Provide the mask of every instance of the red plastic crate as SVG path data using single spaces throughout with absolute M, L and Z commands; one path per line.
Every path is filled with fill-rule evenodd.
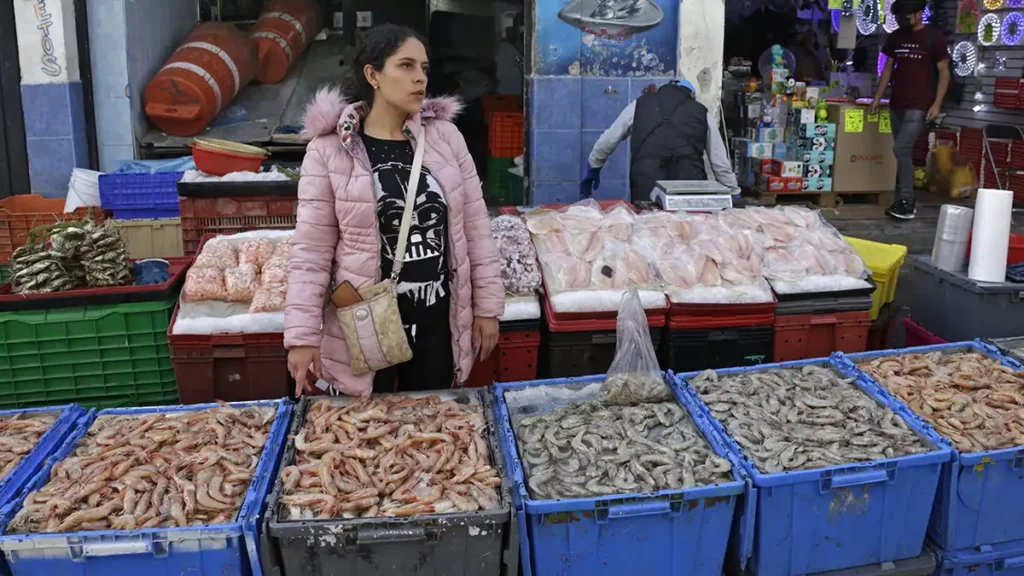
M 174 335 L 173 331 L 181 303 L 175 307 L 167 332 L 171 358 L 182 404 L 207 403 L 217 400 L 230 401 L 243 401 L 275 399 L 291 395 L 294 391 L 287 367 L 287 352 L 283 344 L 283 333 L 246 333 L 242 334 Z M 208 234 L 201 239 L 199 249 L 214 235 Z
M 869 330 L 871 325 L 871 310 L 847 312 L 816 314 L 804 314 L 776 316 L 774 327 L 774 347 L 773 362 L 781 362 L 813 358 L 824 358 L 836 351 L 851 353 L 866 351 Z
M 618 310 L 595 312 L 555 312 L 547 295 L 548 292 L 545 279 L 545 293 L 542 297 L 542 307 L 548 328 L 551 332 L 578 332 L 615 330 Z M 649 327 L 664 327 L 666 323 L 666 315 L 669 308 L 645 309 Z
M 498 344 L 490 356 L 484 362 L 478 359 L 465 383 L 466 387 L 486 387 L 495 382 L 511 382 L 537 380 L 539 350 L 541 338 L 539 329 L 522 331 L 516 330 L 504 330 L 500 331 Z
M 905 334 L 905 347 L 911 347 L 926 346 L 946 343 L 946 341 L 933 334 L 922 327 L 915 323 L 909 318 L 904 318 L 903 323 Z
M 501 112 L 517 112 L 521 113 L 523 109 L 523 102 L 521 97 L 517 95 L 503 94 L 485 94 L 481 99 L 485 120 L 489 123 L 493 114 Z
M 213 198 L 195 198 L 183 196 L 180 200 L 182 235 L 185 256 L 189 256 L 197 254 L 203 236 L 209 234 L 231 234 L 260 229 L 290 229 L 295 227 L 298 199 L 294 196 L 225 197 Z
M 778 304 L 773 294 L 773 302 L 744 304 L 713 304 L 671 303 L 667 319 L 667 325 L 670 330 L 679 330 L 763 326 L 770 326 L 774 324 L 775 312 Z
M 1014 193 L 1014 202 L 1019 204 L 1024 202 L 1024 173 L 1010 173 L 1008 176 L 1008 188 Z
M 610 200 L 596 200 L 597 204 L 602 211 L 606 212 L 621 204 L 635 214 L 639 212 L 636 207 L 627 201 L 619 199 L 614 199 Z M 514 206 L 504 206 L 498 208 L 498 215 L 520 215 L 519 208 Z M 551 204 L 543 204 L 535 208 L 557 210 L 570 206 L 572 204 L 560 203 L 555 203 Z
M 9 264 L 13 251 L 27 242 L 29 232 L 34 228 L 59 222 L 84 219 L 91 216 L 98 221 L 102 221 L 108 217 L 108 213 L 97 208 L 80 208 L 70 213 L 63 212 L 65 199 L 49 199 L 36 194 L 14 195 L 0 201 L 0 264 Z
M 498 158 L 514 158 L 523 154 L 524 150 L 524 114 L 520 112 L 496 112 L 491 115 L 489 123 L 489 155 Z
M 1024 234 L 1019 234 L 1011 233 L 1009 239 L 1007 255 L 1007 264 L 1012 265 L 1020 262 L 1024 262 Z M 967 245 L 967 255 L 968 261 L 971 253 L 972 237 L 970 233 Z

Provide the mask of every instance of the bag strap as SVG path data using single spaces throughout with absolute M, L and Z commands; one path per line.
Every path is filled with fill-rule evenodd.
M 422 130 L 416 138 L 416 148 L 405 200 L 405 206 L 401 222 L 391 276 L 391 281 L 396 283 L 403 264 L 411 222 L 421 174 L 425 145 L 425 135 Z

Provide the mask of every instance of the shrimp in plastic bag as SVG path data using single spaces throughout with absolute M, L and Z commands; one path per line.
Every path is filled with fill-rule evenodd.
M 288 264 L 288 260 L 274 256 L 262 268 L 260 284 L 265 285 L 287 284 Z
M 616 328 L 616 353 L 608 372 L 608 376 L 601 388 L 602 400 L 608 404 L 625 406 L 646 403 L 673 401 L 673 393 L 663 378 L 651 339 L 648 319 L 638 293 L 634 288 L 623 295 L 617 317 Z
M 284 309 L 287 292 L 287 284 L 268 284 L 262 286 L 255 291 L 249 310 L 250 313 L 274 312 L 278 312 Z
M 258 287 L 257 270 L 255 266 L 251 264 L 242 264 L 224 271 L 224 281 L 227 294 L 227 300 L 235 302 L 248 302 L 253 299 L 255 292 Z
M 192 268 L 216 268 L 224 270 L 238 265 L 238 257 L 234 247 L 227 242 L 222 241 L 206 244 L 201 252 L 196 258 Z
M 195 302 L 207 300 L 227 300 L 227 293 L 225 285 L 224 272 L 219 268 L 199 268 L 193 267 L 187 272 L 183 290 L 183 299 L 187 302 Z
M 271 259 L 279 258 L 283 259 L 287 262 L 290 258 L 292 243 L 292 238 L 288 237 L 280 241 L 274 248 Z
M 261 238 L 244 241 L 239 248 L 238 253 L 238 261 L 239 265 L 252 264 L 258 269 L 269 261 L 274 251 L 274 246 L 269 240 Z

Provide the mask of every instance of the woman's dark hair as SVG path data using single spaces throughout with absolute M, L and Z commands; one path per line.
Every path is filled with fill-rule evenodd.
M 365 77 L 364 70 L 365 66 L 369 64 L 377 71 L 383 70 L 385 61 L 395 53 L 408 39 L 412 38 L 421 42 L 429 55 L 429 48 L 426 39 L 410 28 L 391 24 L 385 24 L 368 30 L 360 38 L 360 46 L 350 64 L 349 70 L 342 80 L 342 90 L 350 98 L 372 104 L 374 97 L 374 90 Z

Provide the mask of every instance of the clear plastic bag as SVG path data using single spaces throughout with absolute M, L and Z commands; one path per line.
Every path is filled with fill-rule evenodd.
M 258 269 L 262 268 L 270 259 L 274 251 L 274 246 L 269 240 L 261 238 L 244 241 L 239 248 L 238 253 L 238 261 L 239 265 L 249 264 L 253 265 Z
M 209 300 L 227 300 L 227 293 L 225 285 L 224 272 L 219 268 L 201 268 L 191 267 L 187 273 L 183 289 L 183 299 L 187 302 L 195 302 Z
M 549 288 L 553 291 L 576 290 L 589 288 L 591 284 L 592 265 L 571 255 L 549 255 L 544 261 L 545 272 Z
M 255 291 L 249 310 L 250 313 L 277 312 L 284 310 L 287 292 L 287 284 L 268 284 L 262 286 Z
M 288 260 L 274 255 L 262 268 L 260 283 L 261 285 L 270 285 L 287 284 L 288 264 Z
M 275 259 L 279 258 L 285 260 L 286 262 L 290 260 L 291 249 L 292 245 L 292 238 L 290 237 L 280 241 L 274 248 L 271 259 Z
M 197 256 L 192 268 L 216 268 L 224 270 L 238 265 L 238 257 L 235 249 L 232 245 L 225 241 L 206 244 L 201 253 Z
M 601 391 L 603 401 L 612 405 L 632 405 L 643 403 L 673 401 L 673 392 L 665 382 L 653 346 L 646 314 L 637 291 L 633 289 L 624 294 L 618 311 L 616 329 L 616 353 Z
M 257 278 L 258 274 L 255 266 L 251 264 L 242 264 L 224 271 L 224 282 L 227 294 L 227 300 L 234 302 L 251 302 L 259 285 Z

